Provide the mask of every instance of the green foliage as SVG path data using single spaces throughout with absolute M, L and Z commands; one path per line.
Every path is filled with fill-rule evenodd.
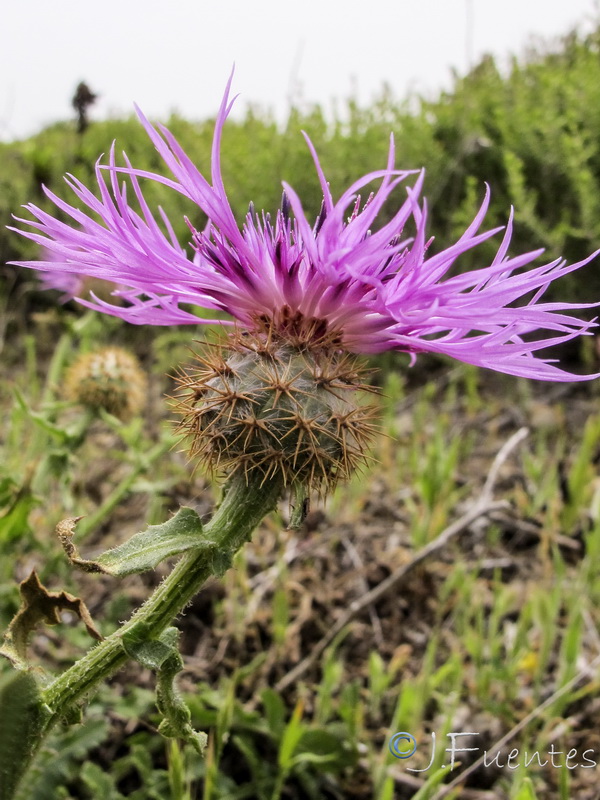
M 357 744 L 347 724 L 337 719 L 318 722 L 311 722 L 305 718 L 304 705 L 300 700 L 290 716 L 280 695 L 272 689 L 264 689 L 261 695 L 263 713 L 248 712 L 235 697 L 236 683 L 242 679 L 242 673 L 238 673 L 218 691 L 205 689 L 194 697 L 187 696 L 194 723 L 199 726 L 210 726 L 214 731 L 201 772 L 204 777 L 204 800 L 225 796 L 235 798 L 259 798 L 263 800 L 276 800 L 285 796 L 285 786 L 298 786 L 304 797 L 320 800 L 324 786 L 336 775 L 356 766 L 358 755 Z M 226 765 L 236 764 L 231 775 L 227 774 Z M 258 663 L 244 670 L 247 675 Z M 239 781 L 242 775 L 248 775 L 247 780 Z
M 167 760 L 163 753 L 162 740 L 145 731 L 139 731 L 128 738 L 124 752 L 104 766 L 96 763 L 109 734 L 109 724 L 97 705 L 82 725 L 56 732 L 48 741 L 19 789 L 16 800 L 69 800 L 74 797 L 95 800 L 99 797 L 112 800 L 190 800 L 190 787 L 196 774 L 190 766 L 191 747 L 181 750 L 177 742 L 170 742 Z M 143 692 L 136 690 L 120 701 L 114 711 L 131 715 L 149 713 L 149 697 Z
M 0 683 L 0 800 L 11 799 L 16 783 L 23 771 L 23 765 L 29 762 L 36 736 L 43 723 L 44 714 L 36 681 L 32 673 L 1 670 Z
M 70 797 L 65 790 L 65 784 L 74 779 L 80 768 L 80 764 L 93 748 L 97 747 L 106 738 L 109 727 L 107 721 L 99 717 L 92 717 L 81 725 L 73 727 L 56 735 L 50 740 L 36 760 L 33 767 L 20 785 L 16 800 L 55 800 Z
M 36 498 L 31 494 L 30 489 L 27 485 L 20 486 L 7 474 L 0 479 L 0 508 L 2 512 L 0 516 L 0 541 L 7 544 L 28 532 L 28 516 L 37 503 Z
M 123 637 L 123 645 L 129 655 L 143 666 L 157 673 L 157 707 L 164 717 L 157 731 L 167 738 L 179 738 L 192 745 L 199 755 L 203 754 L 207 741 L 206 734 L 194 731 L 190 724 L 191 715 L 174 684 L 175 677 L 183 668 L 183 662 L 178 650 L 179 633 L 175 628 L 167 628 L 158 639 L 150 640 L 139 624 L 128 635 Z
M 93 561 L 86 561 L 70 553 L 71 562 L 89 571 L 100 572 L 121 577 L 127 575 L 144 572 L 153 569 L 164 560 L 192 549 L 210 548 L 215 545 L 204 536 L 201 523 L 197 513 L 192 508 L 182 507 L 172 518 L 159 525 L 151 525 L 145 530 L 133 536 L 121 545 L 105 552 Z M 72 547 L 70 541 L 72 533 L 69 533 L 67 546 L 70 551 Z
M 555 47 L 530 52 L 503 73 L 488 55 L 468 75 L 457 79 L 452 90 L 431 101 L 414 98 L 399 103 L 386 86 L 370 107 L 362 108 L 352 98 L 336 108 L 332 121 L 319 105 L 305 111 L 293 109 L 282 129 L 266 114 L 251 108 L 242 120 L 229 120 L 223 138 L 223 171 L 230 201 L 238 220 L 243 218 L 251 200 L 256 208 L 272 211 L 279 205 L 282 179 L 298 191 L 309 217 L 318 213 L 321 201 L 319 183 L 300 130 L 307 130 L 315 145 L 335 196 L 359 176 L 384 165 L 391 130 L 395 135 L 398 164 L 403 168 L 428 170 L 425 191 L 432 214 L 430 230 L 437 237 L 432 249 L 445 246 L 463 231 L 482 198 L 485 181 L 492 187 L 492 201 L 487 226 L 505 225 L 511 203 L 516 209 L 514 252 L 547 247 L 549 258 L 583 259 L 595 249 L 600 233 L 600 30 L 584 36 L 570 34 Z M 0 260 L 35 255 L 37 246 L 3 230 L 21 204 L 32 201 L 47 207 L 40 183 L 68 198 L 62 179 L 67 172 L 91 185 L 95 160 L 117 140 L 117 152 L 124 150 L 138 168 L 162 172 L 165 168 L 140 124 L 133 118 L 93 123 L 82 137 L 76 134 L 74 123 L 57 123 L 25 141 L 0 145 Z M 145 181 L 144 188 L 151 208 L 163 205 L 182 243 L 190 240 L 184 214 L 198 227 L 205 221 L 190 201 L 158 184 Z M 213 120 L 193 124 L 175 115 L 166 122 L 194 163 L 205 172 L 209 167 Z M 600 278 L 590 279 L 590 270 L 567 277 L 560 287 L 561 298 L 599 296 Z M 496 248 L 496 238 L 461 258 L 458 269 L 482 264 Z

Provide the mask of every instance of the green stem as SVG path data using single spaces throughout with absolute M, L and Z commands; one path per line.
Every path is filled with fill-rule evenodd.
M 102 681 L 120 668 L 128 659 L 122 644 L 122 637 L 138 625 L 143 626 L 147 638 L 156 638 L 188 604 L 202 585 L 213 573 L 213 551 L 203 549 L 184 556 L 146 602 L 125 625 L 90 651 L 46 688 L 41 697 L 53 712 L 46 727 L 51 726 L 68 711 L 70 707 Z M 274 508 L 283 488 L 278 480 L 264 481 L 264 475 L 251 475 L 247 481 L 241 475 L 231 481 L 221 504 L 206 529 L 206 533 L 218 549 L 233 554 L 247 541 L 264 516 Z
M 121 668 L 128 659 L 123 643 L 123 637 L 135 629 L 142 631 L 146 639 L 157 638 L 186 607 L 205 581 L 215 573 L 215 551 L 225 556 L 234 554 L 247 541 L 264 516 L 275 508 L 283 487 L 279 480 L 265 480 L 263 475 L 251 474 L 247 476 L 239 475 L 230 480 L 221 504 L 205 529 L 207 537 L 214 543 L 214 547 L 191 551 L 182 558 L 145 604 L 136 611 L 128 622 L 91 650 L 70 668 L 48 685 L 41 694 L 41 708 L 45 709 L 44 719 L 32 732 L 31 745 L 27 756 L 19 759 L 18 773 L 23 774 L 49 731 L 60 720 L 65 718 L 79 700 L 94 690 L 104 680 Z M 0 800 L 10 800 L 16 787 L 13 783 L 10 787 L 0 787 Z
M 72 345 L 72 338 L 70 333 L 63 333 L 60 337 L 57 346 L 55 347 L 48 371 L 42 396 L 42 406 L 50 402 L 55 395 L 57 387 L 60 387 L 60 381 L 65 365 L 70 353 Z

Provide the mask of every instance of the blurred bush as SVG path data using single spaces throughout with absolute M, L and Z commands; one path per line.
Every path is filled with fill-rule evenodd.
M 482 200 L 485 181 L 492 187 L 492 204 L 485 227 L 505 224 L 512 203 L 517 208 L 513 252 L 546 248 L 548 260 L 562 255 L 572 261 L 582 259 L 595 249 L 600 238 L 600 28 L 589 35 L 570 34 L 552 47 L 533 49 L 503 72 L 488 55 L 467 76 L 455 78 L 453 89 L 432 100 L 412 97 L 399 102 L 386 87 L 370 107 L 362 108 L 352 99 L 336 109 L 333 122 L 321 107 L 291 110 L 286 126 L 279 127 L 267 113 L 250 108 L 242 121 L 230 120 L 223 140 L 223 166 L 230 202 L 241 220 L 251 199 L 257 209 L 274 210 L 280 202 L 282 180 L 288 181 L 299 193 L 309 214 L 317 215 L 322 197 L 311 158 L 300 131 L 306 130 L 314 142 L 335 196 L 361 175 L 385 165 L 390 130 L 395 131 L 398 165 L 404 168 L 427 168 L 425 191 L 431 212 L 429 231 L 436 236 L 432 249 L 445 246 L 462 232 Z M 116 139 L 118 152 L 125 150 L 135 166 L 164 172 L 164 167 L 140 124 L 134 118 L 93 123 L 83 134 L 77 134 L 75 121 L 57 123 L 26 140 L 0 146 L 0 262 L 35 255 L 35 246 L 3 229 L 22 203 L 31 201 L 47 206 L 39 185 L 43 183 L 72 202 L 61 176 L 69 172 L 91 185 L 95 161 Z M 176 116 L 166 122 L 201 171 L 209 168 L 213 120 L 193 124 Z M 146 182 L 145 191 L 152 207 L 163 205 L 183 243 L 190 239 L 184 213 L 199 227 L 205 220 L 188 200 L 159 185 Z M 592 268 L 565 278 L 558 288 L 562 300 L 600 297 L 600 269 Z M 487 263 L 498 245 L 496 238 L 460 260 L 459 270 Z

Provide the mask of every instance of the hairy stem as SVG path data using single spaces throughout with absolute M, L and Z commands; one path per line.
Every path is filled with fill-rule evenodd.
M 123 643 L 123 637 L 135 629 L 142 630 L 146 639 L 157 638 L 186 607 L 205 581 L 215 573 L 215 551 L 224 556 L 232 555 L 250 538 L 253 531 L 267 513 L 273 510 L 282 492 L 282 483 L 278 480 L 265 480 L 264 474 L 233 477 L 228 486 L 221 504 L 205 529 L 207 536 L 214 543 L 215 547 L 190 552 L 184 556 L 146 602 L 132 616 L 128 622 L 91 650 L 70 668 L 48 685 L 40 696 L 47 713 L 31 748 L 31 758 L 35 754 L 44 737 L 57 721 L 65 717 L 75 704 L 121 667 L 128 659 Z
M 187 605 L 202 585 L 213 573 L 213 555 L 205 550 L 190 552 L 179 561 L 170 574 L 157 588 L 153 594 L 126 624 L 93 649 L 45 689 L 43 699 L 53 712 L 49 726 L 64 714 L 75 702 L 123 665 L 128 658 L 122 645 L 122 637 L 138 625 L 143 625 L 148 638 L 157 637 Z M 249 538 L 264 516 L 274 508 L 282 489 L 280 481 L 264 481 L 264 475 L 251 476 L 247 482 L 242 475 L 232 480 L 221 504 L 206 529 L 207 535 L 221 551 L 235 553 Z

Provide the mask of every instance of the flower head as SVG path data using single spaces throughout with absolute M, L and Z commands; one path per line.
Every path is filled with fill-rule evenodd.
M 64 382 L 64 393 L 71 400 L 93 411 L 104 410 L 123 421 L 128 421 L 138 414 L 146 403 L 147 384 L 146 377 L 137 359 L 132 353 L 117 347 L 106 347 L 98 350 L 80 355 L 67 371 Z
M 224 311 L 243 326 L 256 331 L 267 322 L 278 335 L 308 342 L 312 336 L 326 334 L 343 349 L 362 354 L 394 349 L 411 353 L 434 352 L 509 374 L 547 380 L 569 381 L 596 377 L 571 375 L 535 353 L 539 350 L 588 332 L 595 324 L 571 316 L 572 309 L 592 306 L 541 302 L 549 283 L 583 266 L 594 256 L 569 266 L 560 259 L 523 271 L 542 251 L 508 257 L 512 227 L 512 213 L 492 264 L 458 275 L 450 274 L 458 258 L 501 231 L 500 227 L 479 233 L 489 204 L 489 189 L 476 217 L 456 243 L 432 256 L 428 254 L 426 202 L 418 202 L 424 176 L 419 174 L 393 218 L 377 229 L 377 216 L 392 193 L 414 173 L 394 170 L 394 147 L 391 139 L 387 167 L 360 178 L 334 201 L 314 149 L 308 140 L 323 191 L 322 211 L 313 224 L 306 217 L 299 196 L 285 183 L 282 206 L 273 217 L 250 209 L 240 229 L 229 204 L 221 175 L 220 152 L 222 130 L 233 103 L 229 98 L 230 80 L 216 120 L 210 179 L 200 173 L 165 126 L 154 127 L 138 112 L 144 127 L 173 176 L 169 178 L 132 167 L 125 156 L 126 167 L 117 167 L 112 147 L 107 166 L 96 165 L 99 199 L 75 177 L 66 179 L 81 207 L 71 206 L 46 189 L 47 196 L 74 221 L 70 226 L 33 205 L 27 206 L 36 221 L 21 220 L 36 230 L 22 233 L 52 251 L 52 260 L 19 263 L 40 270 L 78 273 L 128 287 L 116 291 L 122 305 L 114 305 L 98 297 L 81 303 L 137 324 L 169 325 L 205 323 L 187 305 Z M 205 231 L 191 229 L 192 255 L 178 242 L 163 210 L 160 225 L 142 195 L 139 178 L 155 180 L 186 196 L 200 207 L 210 221 Z M 359 193 L 375 181 L 381 182 L 363 204 Z M 140 212 L 128 205 L 127 188 L 134 193 Z M 537 331 L 551 332 L 546 338 L 536 338 Z M 120 175 L 129 181 L 120 185 Z

